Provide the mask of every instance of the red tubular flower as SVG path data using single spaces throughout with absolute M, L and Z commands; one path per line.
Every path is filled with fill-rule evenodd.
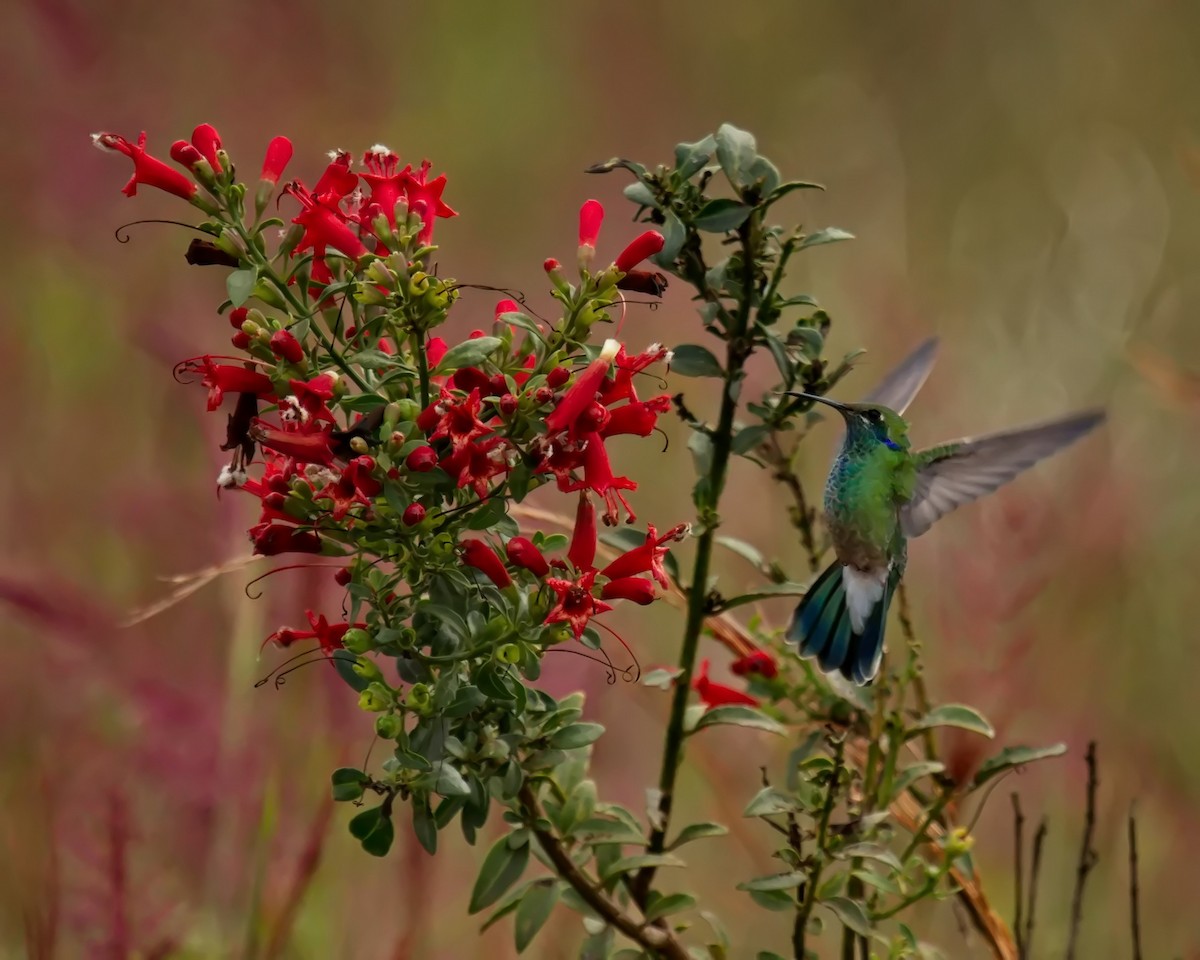
M 284 192 L 294 196 L 302 205 L 301 213 L 291 222 L 301 225 L 305 232 L 294 253 L 312 248 L 315 256 L 323 259 L 327 248 L 331 247 L 352 260 L 357 260 L 369 251 L 348 224 L 345 217 L 337 206 L 337 201 L 332 194 L 310 193 L 295 181 L 284 188 Z
M 441 199 L 447 180 L 443 174 L 430 181 L 427 176 L 431 168 L 431 162 L 426 159 L 415 173 L 406 170 L 405 190 L 410 210 L 419 211 L 424 225 L 417 240 L 423 245 L 431 243 L 436 218 L 452 218 L 458 214 Z
M 513 312 L 520 312 L 520 307 L 513 299 L 502 299 L 495 304 L 494 313 L 494 320 L 499 321 L 503 314 Z
M 135 196 L 139 184 L 156 188 L 191 201 L 197 193 L 197 185 L 180 172 L 170 167 L 164 162 L 147 154 L 145 149 L 146 135 L 144 131 L 139 136 L 136 144 L 132 144 L 119 135 L 108 133 L 92 134 L 92 141 L 98 148 L 122 153 L 132 159 L 134 166 L 133 175 L 122 190 L 123 194 L 130 197 Z
M 644 402 L 638 401 L 629 403 L 609 411 L 609 417 L 600 431 L 603 438 L 619 435 L 649 436 L 656 428 L 658 416 L 670 409 L 671 401 L 669 395 L 663 395 Z
M 733 673 L 740 676 L 745 676 L 751 674 L 758 674 L 770 680 L 778 675 L 778 666 L 774 657 L 766 651 L 757 650 L 738 659 L 731 664 L 730 668 Z
M 506 554 L 509 562 L 518 567 L 528 570 L 540 579 L 545 577 L 550 571 L 549 564 L 539 549 L 527 538 L 518 536 L 509 540 L 506 546 Z
M 750 695 L 729 686 L 711 681 L 708 675 L 710 661 L 706 658 L 701 661 L 700 668 L 693 680 L 693 686 L 703 703 L 709 708 L 726 705 L 739 705 L 758 706 L 758 700 Z
M 579 218 L 579 247 L 589 247 L 594 251 L 604 218 L 604 208 L 598 200 L 588 199 L 581 207 Z
M 460 542 L 462 560 L 466 565 L 479 570 L 498 587 L 503 588 L 508 587 L 511 583 L 511 579 L 501 559 L 494 549 L 481 539 L 469 539 Z
M 332 449 L 332 439 L 328 430 L 308 431 L 286 431 L 256 420 L 250 429 L 250 436 L 262 446 L 283 455 L 305 463 L 313 463 L 329 466 L 334 462 L 335 456 Z
M 330 513 L 334 522 L 343 520 L 352 508 L 358 505 L 369 507 L 372 502 L 356 487 L 353 480 L 344 475 L 329 483 L 313 494 L 314 500 L 327 499 L 331 500 Z
M 664 559 L 669 550 L 667 543 L 680 540 L 686 536 L 689 529 L 688 525 L 682 524 L 671 529 L 664 535 L 659 537 L 654 526 L 649 524 L 645 542 L 618 557 L 600 571 L 601 575 L 615 580 L 649 572 L 664 589 L 670 588 L 670 581 L 663 564 Z
M 209 124 L 201 124 L 195 128 L 192 137 L 192 144 L 196 149 L 208 162 L 214 172 L 221 173 L 222 167 L 217 156 L 222 147 L 220 136 L 214 127 Z
M 312 419 L 334 423 L 334 417 L 328 406 L 328 401 L 332 399 L 334 394 L 335 376 L 329 373 L 322 373 L 308 380 L 293 379 L 288 382 L 296 404 L 302 412 L 301 420 Z
M 426 432 L 430 439 L 449 438 L 455 453 L 477 438 L 493 433 L 492 428 L 483 423 L 478 416 L 481 406 L 481 392 L 479 388 L 472 389 L 465 399 L 455 399 L 451 393 L 443 388 L 442 399 L 433 408 L 440 415 L 436 425 L 432 432 Z
M 653 602 L 656 597 L 654 585 L 651 581 L 641 577 L 625 577 L 609 581 L 603 587 L 601 593 L 602 598 L 606 600 L 621 599 L 629 600 L 640 605 L 647 605 Z
M 603 381 L 601 385 L 602 400 L 607 405 L 611 405 L 622 399 L 638 400 L 633 378 L 642 372 L 653 363 L 664 360 L 670 352 L 660 344 L 653 344 L 642 353 L 632 357 L 628 356 L 623 346 L 614 361 L 614 375 L 612 379 Z
M 171 159 L 190 170 L 204 157 L 196 147 L 184 139 L 173 142 L 169 152 Z
M 305 611 L 311 630 L 296 630 L 292 628 L 282 627 L 267 637 L 263 644 L 273 643 L 281 647 L 287 647 L 299 640 L 310 639 L 317 639 L 322 650 L 328 657 L 335 650 L 343 647 L 343 638 L 350 628 L 364 628 L 367 624 L 342 622 L 331 625 L 324 615 L 319 616 L 311 610 Z
M 211 357 L 207 355 L 196 360 L 186 361 L 181 367 L 190 372 L 196 372 L 199 368 L 203 373 L 201 385 L 208 388 L 207 410 L 211 412 L 219 407 L 226 393 L 250 393 L 260 396 L 274 396 L 274 388 L 269 377 L 251 368 L 233 364 L 218 364 L 213 362 Z
M 294 335 L 288 330 L 278 330 L 270 336 L 269 344 L 272 351 L 275 355 L 293 364 L 298 363 L 305 357 L 303 348 Z
M 566 556 L 578 570 L 593 570 L 598 538 L 595 509 L 588 494 L 585 490 L 580 496 L 572 539 Z
M 596 570 L 588 570 L 581 575 L 576 582 L 557 578 L 547 578 L 545 582 L 557 595 L 558 601 L 546 617 L 545 624 L 564 622 L 570 625 L 576 639 L 581 638 L 590 618 L 613 608 L 609 605 L 591 595 L 596 575 Z
M 275 185 L 293 156 L 293 146 L 289 138 L 282 136 L 276 136 L 268 144 L 260 176 L 261 180 Z
M 445 340 L 439 337 L 434 337 L 429 340 L 426 348 L 426 352 L 429 368 L 432 369 L 436 368 L 443 358 L 448 350 L 448 346 Z
M 265 522 L 251 528 L 249 532 L 254 546 L 253 553 L 257 555 L 272 556 L 288 553 L 320 554 L 322 550 L 322 542 L 318 535 L 310 531 L 297 530 L 294 526 L 279 523 Z
M 359 177 L 351 171 L 351 158 L 349 153 L 342 151 L 331 151 L 330 162 L 312 191 L 313 195 L 339 201 L 350 194 L 356 187 Z
M 582 460 L 584 478 L 582 482 L 567 484 L 565 493 L 584 489 L 590 490 L 604 499 L 606 506 L 604 518 L 606 525 L 613 526 L 619 522 L 620 507 L 624 508 L 629 523 L 637 519 L 619 490 L 637 490 L 637 483 L 625 477 L 614 476 L 603 439 L 598 433 L 584 435 L 581 441 L 584 445 Z
M 490 493 L 490 482 L 492 478 L 508 472 L 511 468 L 508 458 L 507 441 L 502 437 L 495 436 L 479 442 L 466 444 L 442 459 L 439 464 L 446 472 L 455 477 L 458 487 L 471 487 L 481 499 Z
M 552 435 L 572 427 L 583 412 L 593 403 L 610 366 L 620 349 L 620 344 L 615 340 L 606 340 L 598 358 L 591 362 L 564 395 L 556 407 L 546 419 L 547 432 Z
M 665 241 L 663 235 L 657 231 L 649 230 L 636 237 L 615 260 L 614 264 L 617 270 L 622 273 L 627 273 L 647 258 L 662 251 Z

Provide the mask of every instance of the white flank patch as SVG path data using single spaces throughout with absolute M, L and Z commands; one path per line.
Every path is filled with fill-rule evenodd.
M 882 599 L 888 573 L 887 568 L 863 571 L 846 564 L 842 569 L 845 592 L 853 634 L 862 634 L 869 618 L 875 607 Z

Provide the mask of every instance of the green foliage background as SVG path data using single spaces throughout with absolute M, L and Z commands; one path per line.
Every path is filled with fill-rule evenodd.
M 118 194 L 126 169 L 86 147 L 91 130 L 147 131 L 157 153 L 207 119 L 244 167 L 256 166 L 269 136 L 288 133 L 298 149 L 290 174 L 315 177 L 325 149 L 386 143 L 407 159 L 431 156 L 461 217 L 438 227 L 447 272 L 466 281 L 521 288 L 535 310 L 548 305 L 541 258 L 571 259 L 578 202 L 595 195 L 610 207 L 601 257 L 632 235 L 619 178 L 585 178 L 581 169 L 612 154 L 666 160 L 673 143 L 728 120 L 752 131 L 781 168 L 829 187 L 791 200 L 814 226 L 835 222 L 860 238 L 798 259 L 789 284 L 818 298 L 836 320 L 832 352 L 865 344 L 872 351 L 846 385 L 862 393 L 922 336 L 943 336 L 940 366 L 911 412 L 918 443 L 983 431 L 1101 401 L 1113 408 L 1106 434 L 950 520 L 914 547 L 909 576 L 919 634 L 935 653 L 932 696 L 979 705 L 1008 741 L 1068 741 L 1074 754 L 1006 782 L 1051 819 L 1038 936 L 1046 951 L 1062 942 L 1081 817 L 1084 742 L 1101 742 L 1100 864 L 1089 894 L 1084 956 L 1109 956 L 1125 900 L 1124 814 L 1136 798 L 1141 822 L 1145 943 L 1155 957 L 1198 949 L 1191 910 L 1200 834 L 1200 747 L 1190 694 L 1200 660 L 1195 628 L 1200 418 L 1138 377 L 1126 354 L 1134 344 L 1200 371 L 1196 252 L 1200 247 L 1199 10 L 1180 4 L 607 3 L 602 5 L 219 3 L 201 7 L 142 3 L 13 3 L 0 43 L 5 154 L 0 398 L 7 413 L 1 491 L 0 623 L 0 950 L 20 957 L 29 923 L 74 956 L 124 915 L 131 946 L 178 935 L 200 955 L 273 952 L 272 934 L 307 861 L 316 866 L 283 957 L 504 957 L 511 948 L 506 928 L 478 937 L 463 915 L 482 848 L 452 844 L 433 862 L 405 835 L 385 862 L 365 857 L 325 807 L 329 767 L 360 762 L 367 745 L 346 690 L 315 671 L 296 674 L 282 690 L 254 689 L 259 640 L 326 590 L 329 570 L 282 574 L 252 603 L 235 573 L 131 631 L 112 626 L 123 612 L 170 589 L 154 580 L 242 555 L 250 505 L 211 492 L 222 424 L 168 374 L 175 360 L 224 346 L 219 275 L 183 265 L 184 233 L 159 224 L 134 228 L 129 246 L 112 240 L 113 223 L 180 213 L 175 200 L 147 191 L 132 202 Z M 638 807 L 657 770 L 656 743 L 668 700 L 660 690 L 606 682 L 592 664 L 560 657 L 552 687 L 589 689 L 589 715 L 610 728 L 595 754 L 603 792 Z M 693 748 L 683 773 L 687 816 L 736 823 L 759 772 L 788 748 L 724 729 Z M 788 918 L 747 909 L 735 881 L 767 871 L 772 838 L 747 825 L 694 850 L 694 885 L 733 923 L 786 924 Z M 731 478 L 729 534 L 754 542 L 801 580 L 804 554 L 784 531 L 785 493 L 742 461 Z M 667 455 L 613 448 L 645 483 L 634 506 L 662 527 L 687 517 L 691 466 L 675 424 Z M 979 818 L 977 860 L 997 907 L 1009 913 L 1011 816 L 998 795 Z M 674 287 L 660 310 L 632 309 L 624 328 L 632 347 L 699 340 L 692 307 Z M 645 668 L 674 661 L 679 614 L 655 607 L 618 621 Z M 555 915 L 531 954 L 557 958 L 577 940 L 577 920 Z M 918 919 L 929 937 L 974 957 L 945 905 Z M 480 292 L 456 312 L 465 331 L 490 319 L 494 295 Z M 737 589 L 757 582 L 743 560 L 722 556 L 722 583 Z M 702 381 L 678 379 L 698 413 L 716 409 Z M 810 482 L 821 483 L 825 446 L 810 442 Z M 112 851 L 124 850 L 125 886 L 115 883 Z M 787 604 L 761 608 L 781 623 Z

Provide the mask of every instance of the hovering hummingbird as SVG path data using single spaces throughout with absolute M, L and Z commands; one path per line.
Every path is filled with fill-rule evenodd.
M 997 489 L 1034 464 L 1078 440 L 1106 418 L 1102 410 L 1085 411 L 1045 423 L 977 438 L 966 438 L 912 452 L 903 414 L 929 374 L 938 344 L 935 337 L 922 343 L 864 402 L 849 404 L 810 394 L 789 391 L 786 395 L 821 403 L 837 410 L 846 422 L 846 435 L 829 473 L 824 496 L 824 515 L 837 558 L 808 589 L 793 616 L 786 635 L 804 657 L 817 659 L 822 671 L 838 672 L 861 686 L 870 683 L 879 672 L 888 608 L 906 567 L 907 541 L 924 533 L 942 516 Z

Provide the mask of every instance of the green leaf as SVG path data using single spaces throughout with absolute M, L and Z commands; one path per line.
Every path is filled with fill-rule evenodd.
M 837 227 L 829 227 L 804 237 L 797 247 L 797 251 L 816 246 L 845 240 L 854 239 L 854 235 Z
M 471 792 L 470 786 L 460 772 L 450 763 L 442 761 L 438 766 L 434 788 L 435 792 L 444 797 L 470 796 Z
M 771 786 L 767 786 L 760 789 L 748 804 L 743 813 L 744 817 L 759 817 L 793 812 L 799 809 L 799 803 L 797 799 Z
M 806 593 L 806 587 L 797 583 L 786 582 L 778 584 L 769 584 L 750 592 L 721 600 L 720 609 L 727 610 L 753 602 L 774 597 L 786 596 L 801 597 Z
M 881 891 L 895 895 L 903 895 L 903 892 L 897 883 L 890 879 L 872 871 L 863 869 L 851 871 L 851 875 Z
M 346 650 L 339 649 L 330 654 L 333 664 L 340 677 L 353 689 L 357 692 L 362 692 L 370 685 L 370 681 L 354 671 L 353 667 L 357 660 L 357 656 Z
M 436 854 L 437 844 L 437 825 L 430 810 L 427 796 L 419 800 L 415 799 L 412 805 L 414 833 L 422 847 L 431 855 Z
M 474 914 L 496 902 L 522 874 L 528 862 L 530 851 L 530 843 L 523 843 L 515 847 L 510 842 L 514 835 L 510 834 L 499 839 L 490 849 L 484 860 L 473 888 L 468 909 L 470 914 Z
M 363 812 L 352 818 L 348 825 L 350 833 L 358 839 L 366 852 L 374 856 L 382 857 L 389 851 L 394 839 L 394 828 L 390 816 L 386 814 L 381 806 Z
M 592 165 L 585 169 L 584 173 L 595 174 L 607 173 L 618 168 L 623 168 L 628 170 L 638 177 L 643 177 L 647 170 L 642 164 L 623 158 L 615 157 L 610 160 Z
M 784 890 L 749 890 L 748 892 L 751 898 L 756 904 L 764 909 L 775 912 L 794 911 L 797 905 L 796 895 Z
M 922 761 L 903 768 L 896 778 L 893 784 L 893 795 L 899 795 L 920 778 L 942 772 L 945 768 L 943 763 L 936 761 Z
M 729 832 L 727 827 L 714 822 L 700 822 L 687 825 L 667 847 L 668 851 L 677 849 L 687 843 L 704 838 L 724 836 Z
M 818 329 L 808 326 L 798 326 L 789 333 L 787 339 L 788 344 L 800 346 L 802 353 L 810 359 L 816 359 L 820 357 L 824 347 L 824 338 Z
M 629 184 L 623 189 L 623 193 L 626 198 L 640 206 L 651 207 L 657 209 L 659 205 L 651 189 L 640 180 Z
M 664 223 L 661 228 L 664 238 L 664 245 L 662 250 L 652 258 L 653 262 L 660 267 L 668 270 L 672 268 L 687 237 L 687 231 L 683 224 L 674 212 L 667 210 L 664 214 Z
M 676 145 L 674 152 L 677 172 L 685 179 L 689 179 L 702 169 L 710 160 L 715 149 L 715 138 L 710 134 L 701 140 L 693 143 L 683 142 Z
M 757 424 L 741 428 L 734 436 L 731 442 L 731 451 L 738 455 L 745 455 L 753 451 L 765 441 L 770 434 L 771 430 L 767 425 Z
M 683 344 L 673 349 L 669 367 L 670 371 L 688 377 L 707 377 L 724 378 L 724 372 L 718 359 L 705 347 L 693 344 Z
M 494 527 L 507 516 L 506 501 L 501 497 L 496 497 L 487 501 L 477 510 L 470 515 L 466 525 L 468 529 L 477 531 L 488 530 Z
M 659 897 L 648 906 L 644 915 L 648 923 L 669 915 L 693 908 L 698 901 L 693 895 L 686 893 L 676 893 Z
M 573 836 L 578 837 L 591 844 L 602 843 L 633 844 L 645 845 L 648 841 L 642 833 L 623 821 L 601 817 L 590 817 L 574 827 L 571 832 Z
M 778 954 L 771 951 L 759 951 L 756 955 L 755 960 L 785 960 L 785 958 Z
M 365 413 L 387 404 L 387 398 L 375 393 L 365 393 L 343 397 L 337 402 L 340 409 Z
M 256 269 L 241 269 L 231 272 L 226 279 L 227 294 L 234 308 L 242 306 L 249 298 L 255 286 L 257 279 Z
M 771 191 L 767 198 L 768 203 L 773 203 L 790 193 L 797 190 L 813 189 L 824 191 L 825 187 L 819 183 L 804 181 L 790 181 L 780 185 Z
M 1021 746 L 1008 747 L 984 763 L 976 774 L 973 783 L 973 789 L 980 787 L 989 780 L 1006 770 L 1038 760 L 1060 756 L 1066 753 L 1067 747 L 1063 742 L 1046 747 L 1036 748 Z
M 836 857 L 840 859 L 861 858 L 879 861 L 898 871 L 903 870 L 902 865 L 897 857 L 892 851 L 878 843 L 867 842 L 851 843 L 837 851 Z
M 747 705 L 723 705 L 708 710 L 696 723 L 695 731 L 718 725 L 732 725 L 761 730 L 783 736 L 786 732 L 784 727 L 758 709 Z
M 355 801 L 362 797 L 364 792 L 364 785 L 370 781 L 363 771 L 353 768 L 338 768 L 331 774 L 332 790 L 332 796 L 335 801 Z
M 602 724 L 590 722 L 582 722 L 572 724 L 554 733 L 550 739 L 550 747 L 557 749 L 568 750 L 586 746 L 594 742 L 603 734 L 605 729 Z
M 784 386 L 789 388 L 795 383 L 795 365 L 788 355 L 784 344 L 779 338 L 771 334 L 764 334 L 764 342 L 772 356 L 780 373 Z
M 645 853 L 622 857 L 602 872 L 601 881 L 606 883 L 613 878 L 622 874 L 648 867 L 681 867 L 686 866 L 685 862 L 674 856 L 667 854 L 653 854 Z
M 713 445 L 711 437 L 705 432 L 698 430 L 693 430 L 688 440 L 687 447 L 692 456 L 696 473 L 702 483 L 710 475 L 713 453 Z
M 697 214 L 694 222 L 697 229 L 715 233 L 722 233 L 739 228 L 751 213 L 753 208 L 736 200 L 728 198 L 716 198 L 706 203 Z
M 377 370 L 386 369 L 398 366 L 400 362 L 396 356 L 384 352 L 376 348 L 367 348 L 348 355 L 345 359 L 350 364 L 359 366 L 367 370 Z
M 755 158 L 748 171 L 748 181 L 759 185 L 760 192 L 765 195 L 771 195 L 780 184 L 781 175 L 777 167 L 764 156 L 760 155 Z
M 502 344 L 501 338 L 486 336 L 464 341 L 450 348 L 439 363 L 435 372 L 442 373 L 470 366 L 474 366 L 482 362 Z
M 717 159 L 730 183 L 737 189 L 746 183 L 752 166 L 757 157 L 757 145 L 753 135 L 730 124 L 721 124 L 716 135 L 716 151 Z
M 806 880 L 807 876 L 805 872 L 797 870 L 784 873 L 761 876 L 738 884 L 737 889 L 745 891 L 772 891 L 787 890 L 796 888 Z
M 763 569 L 766 565 L 766 560 L 762 553 L 750 544 L 739 539 L 718 534 L 715 538 L 715 542 L 725 547 L 744 559 L 757 569 Z
M 994 728 L 981 713 L 968 706 L 960 704 L 944 704 L 933 709 L 918 721 L 911 730 L 915 731 L 944 726 L 957 727 L 981 734 L 992 739 L 995 735 Z M 915 734 L 910 731 L 909 738 Z
M 545 878 L 534 882 L 524 894 L 516 911 L 514 932 L 515 944 L 518 954 L 523 952 L 529 945 L 545 923 L 559 899 L 559 887 L 555 879 Z
M 496 910 L 480 925 L 479 932 L 483 933 L 501 919 L 516 910 L 527 888 L 533 881 L 512 890 L 499 901 Z
M 872 925 L 862 904 L 858 901 L 843 897 L 833 897 L 821 902 L 834 913 L 843 926 L 863 936 L 870 936 L 872 932 Z
M 643 675 L 641 683 L 646 686 L 666 690 L 671 689 L 680 672 L 678 669 L 656 668 Z

